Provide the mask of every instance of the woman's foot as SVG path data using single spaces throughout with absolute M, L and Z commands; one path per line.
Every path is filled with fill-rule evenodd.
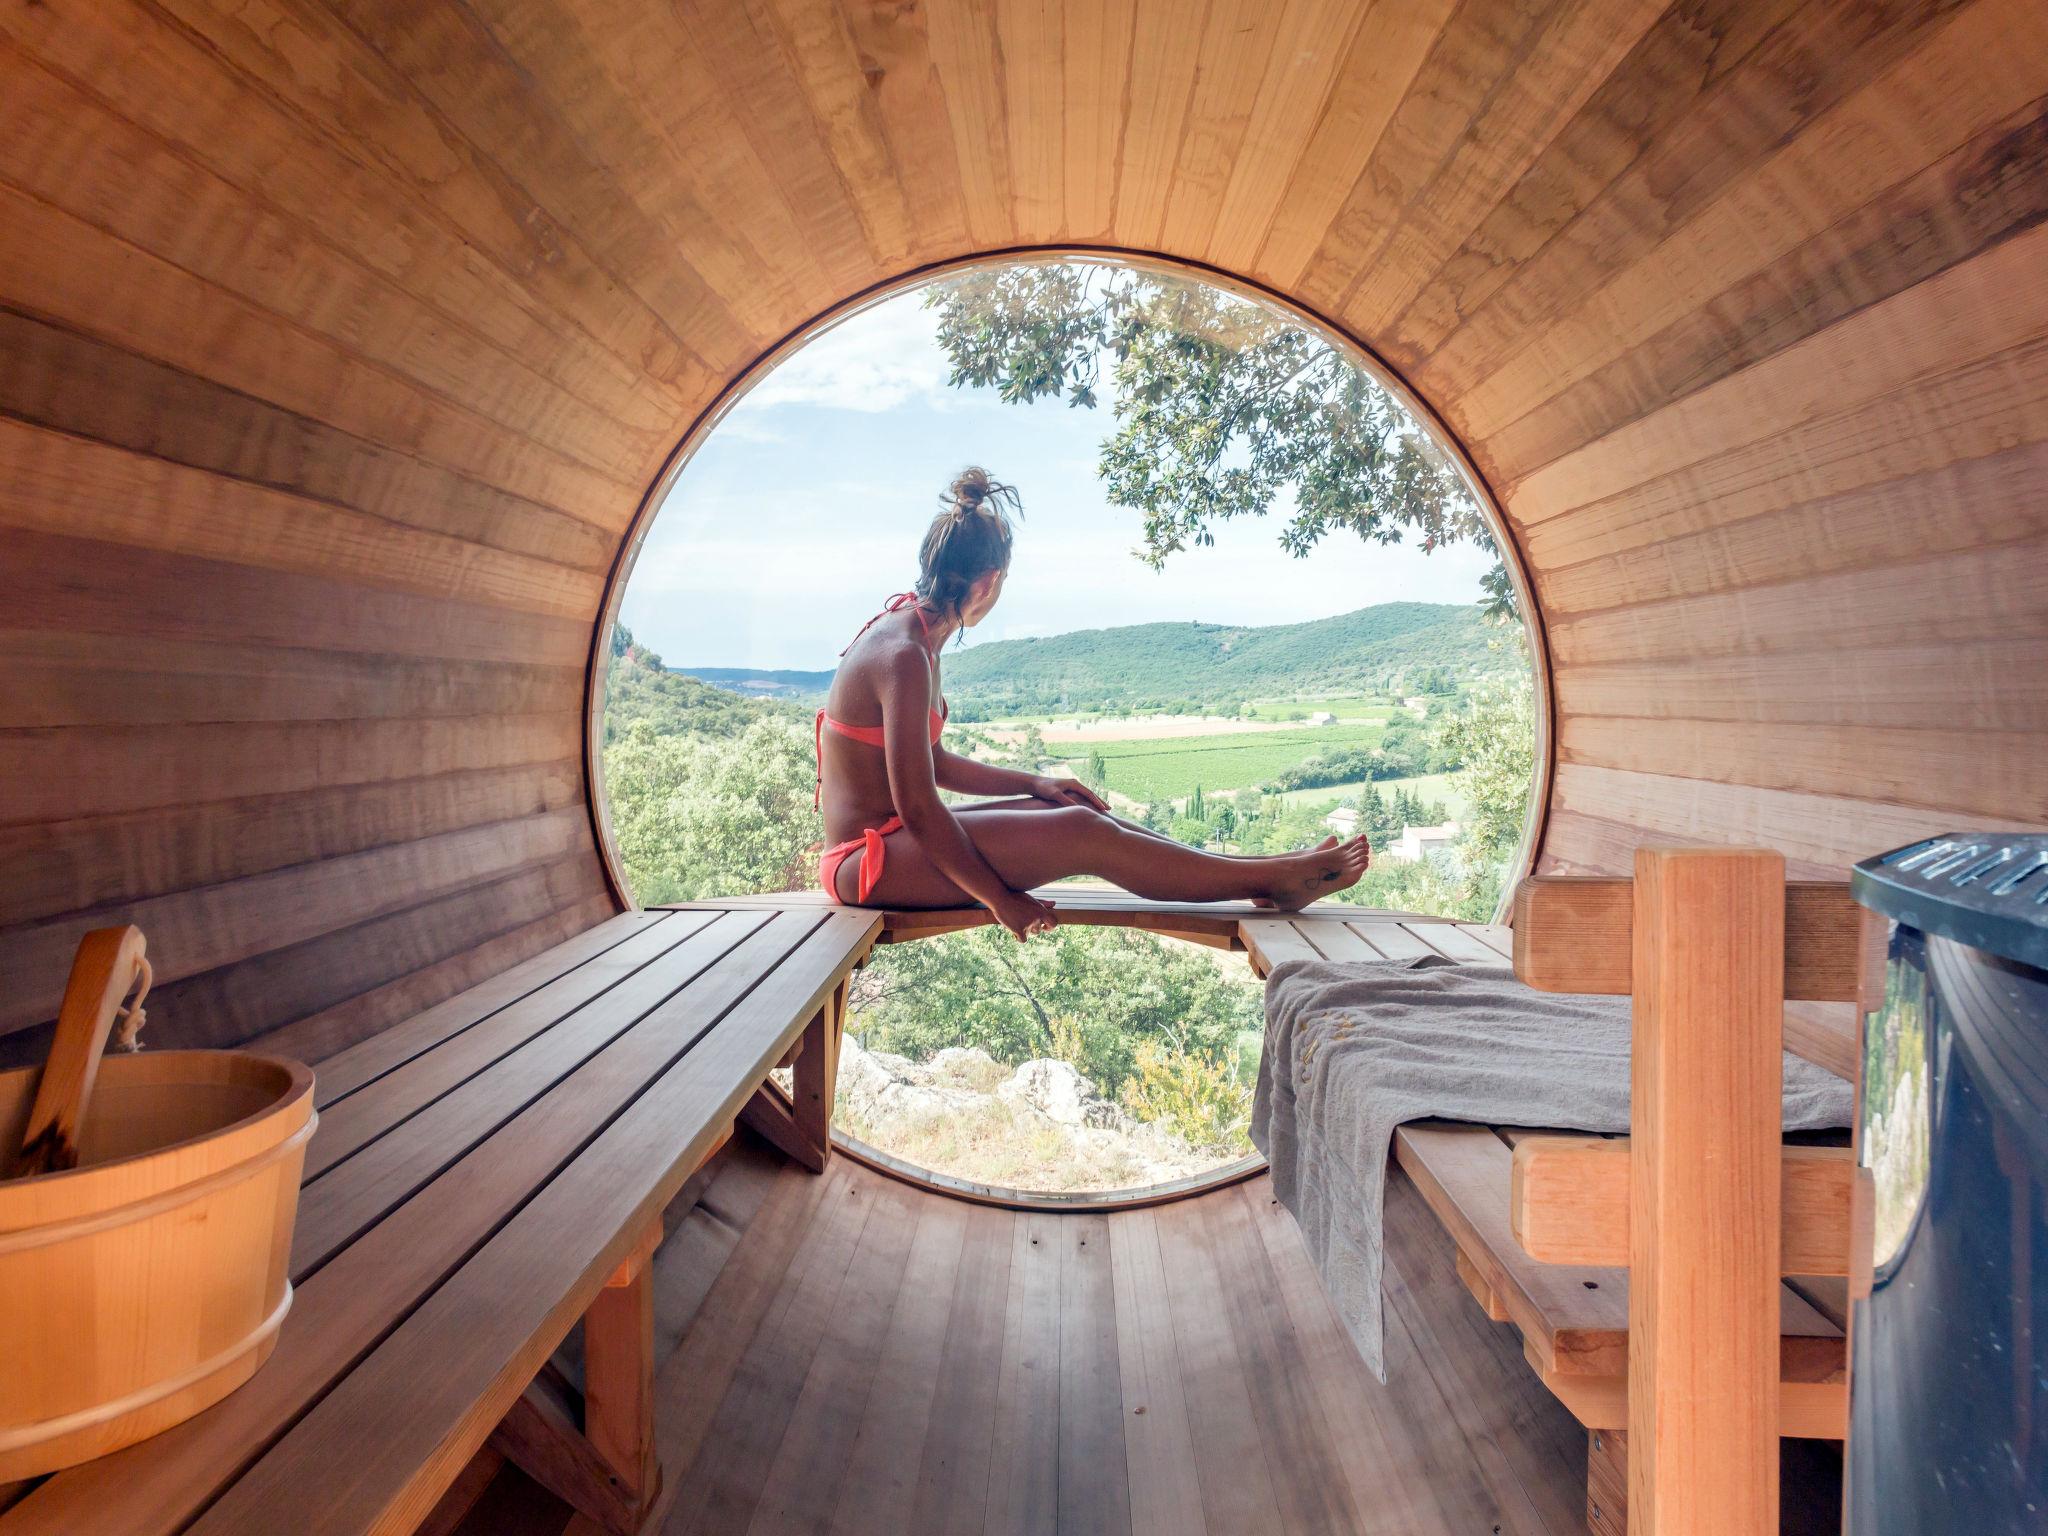
M 1340 840 L 1331 834 L 1308 850 L 1282 855 L 1259 855 L 1262 862 L 1277 864 L 1283 861 L 1297 861 L 1308 855 L 1328 852 L 1337 848 Z M 1266 896 L 1253 896 L 1250 900 L 1252 905 L 1264 909 L 1274 909 L 1279 905 L 1274 898 Z
M 1271 884 L 1262 897 L 1254 898 L 1256 904 L 1294 911 L 1321 897 L 1330 895 L 1356 884 L 1370 866 L 1370 840 L 1361 834 L 1341 844 L 1332 840 L 1274 867 Z

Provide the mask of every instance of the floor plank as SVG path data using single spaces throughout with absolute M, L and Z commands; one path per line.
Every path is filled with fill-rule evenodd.
M 661 1446 L 673 1489 L 664 1536 L 966 1536 L 999 1531 L 1041 1536 L 1468 1536 L 1574 1536 L 1583 1526 L 1584 1434 L 1527 1373 L 1511 1328 L 1486 1321 L 1453 1273 L 1450 1242 L 1413 1191 L 1390 1190 L 1387 1385 L 1365 1372 L 1267 1178 L 1152 1209 L 1071 1214 L 1023 1213 L 971 1205 L 895 1183 L 843 1158 L 822 1178 L 798 1171 L 743 1133 L 688 1211 L 670 1212 L 671 1237 L 654 1258 L 658 1298 L 679 1298 L 688 1318 L 657 1317 L 657 1336 L 682 1340 L 659 1376 Z

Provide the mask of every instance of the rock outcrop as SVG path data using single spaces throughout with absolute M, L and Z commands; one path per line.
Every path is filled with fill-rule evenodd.
M 1032 1186 L 1053 1189 L 1110 1188 L 1166 1181 L 1201 1173 L 1217 1162 L 1163 1128 L 1134 1119 L 1067 1061 L 1037 1058 L 1010 1069 L 977 1048 L 948 1048 L 921 1064 L 898 1054 L 868 1051 L 850 1034 L 841 1042 L 836 1113 L 844 1128 L 879 1149 L 915 1161 L 941 1128 L 959 1131 L 958 1139 L 977 1144 L 995 1140 L 1053 1147 L 1050 1161 L 1066 1165 Z M 979 1182 L 1006 1182 L 987 1168 L 941 1167 L 934 1170 Z

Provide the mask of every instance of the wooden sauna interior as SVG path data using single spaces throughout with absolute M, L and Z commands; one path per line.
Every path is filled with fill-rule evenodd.
M 1437 415 L 1495 496 L 1533 596 L 1553 717 L 1536 871 L 1618 875 L 1641 843 L 1766 845 L 1809 881 L 1929 833 L 2048 823 L 2048 6 L 2009 0 L 3 0 L 0 38 L 0 1066 L 39 1059 L 80 933 L 127 921 L 149 933 L 155 1043 L 263 1048 L 316 1064 L 617 914 L 594 817 L 584 720 L 602 613 L 630 531 L 679 443 L 764 356 L 881 284 L 988 252 L 1080 248 L 1164 256 L 1264 290 L 1366 346 Z M 743 1137 L 679 1208 L 662 1327 L 738 1397 L 699 1403 L 722 1481 L 672 1516 L 669 1530 L 1566 1531 L 1585 1529 L 1583 1444 L 1458 1287 L 1441 1236 L 1395 1199 L 1395 1382 L 1358 1375 L 1258 1182 L 1148 1213 L 1067 1218 L 967 1208 L 844 1165 L 805 1183 Z M 1135 1248 L 1184 1277 L 1165 1292 L 1121 1269 L 1094 1290 L 976 1288 L 1038 1242 L 1080 1242 L 1075 1220 L 1147 1235 Z M 1139 1370 L 1161 1329 L 1215 1347 L 1178 1439 L 1143 1439 L 1088 1370 Z M 508 1471 L 470 1509 L 471 1530 L 560 1530 L 563 1508 Z M 1850 1005 L 1792 1004 L 1787 1043 L 1844 1075 L 1856 1069 Z M 964 1464 L 933 1438 L 981 1413 L 997 1452 Z M 972 1312 L 974 1347 L 925 1357 L 916 1345 Z M 1085 1437 L 1121 1423 L 1128 1461 L 1103 1461 Z

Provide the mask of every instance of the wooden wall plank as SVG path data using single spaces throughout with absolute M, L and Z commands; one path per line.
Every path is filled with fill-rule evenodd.
M 1017 242 L 1007 124 L 998 59 L 997 16 L 994 0 L 962 0 L 929 8 L 929 42 L 933 72 L 943 96 L 962 188 L 970 243 L 978 247 L 1003 247 Z
M 11 528 L 6 533 L 7 550 L 42 579 L 15 594 L 13 625 L 54 631 L 128 634 L 145 643 L 168 639 L 198 639 L 380 655 L 441 656 L 460 661 L 489 661 L 574 666 L 588 662 L 589 628 L 577 619 L 356 585 L 346 581 Z
M 403 445 L 506 490 L 567 510 L 614 505 L 635 495 L 632 482 L 556 452 L 357 357 L 343 344 L 307 331 L 148 252 L 114 240 L 87 222 L 0 182 L 0 262 L 10 274 L 9 298 L 17 306 L 349 431 Z M 160 323 L 164 315 L 181 315 L 185 323 L 174 328 Z
M 961 171 L 943 95 L 938 86 L 924 7 L 867 7 L 839 8 L 876 112 L 890 163 L 901 187 L 909 231 L 930 252 L 948 252 L 968 249 L 967 219 Z M 1096 15 L 1112 7 L 1091 5 L 1086 8 Z
M 679 77 L 662 98 L 696 108 L 670 126 L 670 136 L 687 163 L 703 159 L 706 144 L 729 138 L 728 121 L 753 154 L 699 193 L 710 207 L 722 210 L 728 227 L 747 232 L 777 230 L 786 206 L 792 232 L 807 248 L 799 254 L 770 238 L 762 250 L 778 272 L 800 255 L 842 288 L 857 286 L 876 268 L 903 264 L 914 246 L 878 143 L 864 118 L 865 82 L 844 67 L 850 56 L 833 50 L 820 60 L 815 45 L 830 47 L 831 26 L 813 30 L 810 72 L 786 21 L 766 5 L 735 5 L 683 0 L 673 9 L 683 32 L 642 65 L 675 70 Z M 697 97 L 715 98 L 725 118 L 703 116 Z
M 648 456 L 664 447 L 674 407 L 643 398 L 640 380 L 621 374 L 616 359 L 592 369 L 566 338 L 522 336 L 516 348 L 476 334 L 467 311 L 450 312 L 417 297 L 414 287 L 353 259 L 319 230 L 288 218 L 33 63 L 10 71 L 10 89 L 0 131 L 19 138 L 9 178 L 22 191 L 322 337 L 591 467 Z M 567 359 L 551 372 L 528 359 Z
M 1400 210 L 1342 306 L 1347 319 L 1369 333 L 1390 338 L 1390 352 L 1411 365 L 1417 356 L 1396 340 L 1395 321 L 1491 211 L 1503 201 L 1667 10 L 1660 0 L 1599 0 L 1554 8 L 1512 72 L 1474 116 L 1466 136 L 1425 189 Z
M 400 780 L 442 773 L 561 761 L 581 749 L 575 717 L 552 714 L 445 720 L 387 720 L 81 727 L 53 730 L 0 730 L 0 776 L 14 778 L 4 824 L 119 814 L 142 809 L 197 804 L 216 799 L 225 786 L 256 796 Z
M 2040 43 L 2047 24 L 2026 0 L 1986 0 L 1963 10 L 1930 39 L 1762 160 L 1699 213 L 1613 277 L 1577 294 L 1565 313 L 1521 330 L 1515 354 L 1496 370 L 1457 389 L 1453 414 L 1470 439 L 1484 440 L 1524 413 L 1693 312 L 1894 186 L 1953 152 L 1969 138 L 2039 97 L 2043 89 Z
M 1587 98 L 1585 103 L 1452 256 L 1446 259 L 1394 324 L 1404 355 L 1427 356 L 1554 237 L 1763 40 L 1791 9 L 1790 0 L 1719 0 L 1715 3 L 1665 11 Z M 1458 403 L 1469 421 L 1470 401 Z
M 0 716 L 16 727 L 417 717 L 450 717 L 546 713 L 579 707 L 585 676 L 580 667 L 438 661 L 188 640 L 160 640 L 145 657 L 136 655 L 132 637 L 90 633 L 57 635 L 45 630 L 0 628 Z
M 2038 601 L 2037 573 L 2048 539 L 2036 537 L 2010 543 L 1990 541 L 1962 552 L 1842 574 L 1802 579 L 1567 618 L 1547 627 L 1551 650 L 1562 670 L 1583 662 L 1643 661 L 1694 655 L 1705 657 L 1883 646 L 1899 639 L 1903 615 L 1912 615 L 1911 634 L 1918 643 L 1970 642 L 1989 636 L 2038 641 L 2048 627 Z
M 995 64 L 1010 181 L 1009 211 L 1018 243 L 1036 244 L 1057 241 L 1066 233 L 1065 181 L 1064 10 L 1060 0 L 994 0 Z
M 1168 0 L 1138 0 L 1129 79 L 1126 86 L 1125 160 L 1119 190 L 1119 236 L 1138 249 L 1161 249 L 1174 168 L 1189 109 L 1202 35 L 1191 8 Z
M 1769 357 L 1869 305 L 1904 291 L 2041 220 L 2048 211 L 2048 100 L 2037 100 L 1993 124 L 1936 164 L 1835 224 L 1782 260 L 1717 296 L 1711 309 L 1693 312 L 1486 440 L 1479 450 L 1498 466 L 1546 465 L 1588 440 Z M 1745 317 L 1740 329 L 1731 333 L 1718 315 L 1731 310 Z
M 1559 748 L 1562 762 L 1783 790 L 1909 804 L 1938 798 L 1944 807 L 1981 817 L 2007 817 L 2015 826 L 2048 823 L 2048 778 L 2031 751 L 2042 739 L 2036 732 L 2008 744 L 1981 728 L 1965 734 L 1948 727 L 1912 730 L 1885 726 L 1567 717 L 1560 723 Z
M 1456 150 L 1471 123 L 1527 53 L 1545 27 L 1543 14 L 1496 0 L 1468 0 L 1455 12 L 1455 22 L 1439 35 L 1343 204 L 1335 210 L 1312 255 L 1292 282 L 1289 290 L 1325 312 L 1339 314 L 1401 213 L 1421 194 Z
M 1065 0 L 1062 17 L 1064 130 L 1064 229 L 1068 238 L 1096 243 L 1115 237 L 1125 121 L 1125 87 L 1130 71 L 1138 0 Z
M 20 876 L 0 891 L 0 923 L 18 923 L 96 907 L 117 909 L 126 903 L 480 825 L 570 809 L 584 798 L 580 758 L 478 770 L 154 808 L 118 815 L 20 823 L 0 828 L 0 863 Z
M 757 34 L 764 18 L 772 22 L 771 38 L 780 46 L 794 90 L 791 99 L 808 104 L 834 172 L 865 235 L 868 250 L 877 265 L 904 264 L 929 236 L 913 220 L 911 192 L 900 173 L 896 148 L 886 133 L 877 93 L 873 91 L 852 32 L 852 18 L 828 0 L 770 0 L 753 8 Z
M 1556 816 L 1563 818 L 1545 849 L 1546 872 L 1571 873 L 1611 873 L 1617 856 L 1643 842 L 1748 844 L 1782 849 L 1799 879 L 1843 879 L 1856 860 L 1944 831 L 1982 827 L 1986 820 L 1942 808 L 1915 808 L 1852 799 L 1570 764 L 1559 768 Z M 1626 850 L 1616 845 L 1625 836 Z
M 1940 25 L 1945 7 L 1903 4 L 1802 6 L 1649 146 L 1609 188 L 1531 259 L 1432 354 L 1423 380 L 1452 397 L 1511 355 L 1528 330 L 1568 313 L 1590 290 L 1688 221 L 1777 146 L 1800 136 L 1834 107 L 1926 40 Z
M 296 866 L 218 885 L 96 909 L 0 933 L 0 961 L 11 981 L 0 1004 L 0 1029 L 37 1023 L 54 1016 L 72 953 L 84 933 L 119 919 L 143 928 L 151 940 L 151 961 L 161 985 L 317 937 L 333 927 L 358 922 L 415 904 L 417 900 L 476 885 L 530 865 L 556 862 L 576 850 L 585 820 L 579 807 L 515 821 L 485 825 Z
M 388 275 L 405 280 L 504 344 L 525 350 L 540 331 L 555 339 L 542 353 L 587 337 L 617 360 L 608 366 L 650 397 L 684 404 L 705 386 L 702 362 L 631 289 L 602 270 L 562 221 L 523 214 L 504 176 L 447 128 L 352 34 L 316 10 L 289 1 L 268 11 L 262 28 L 212 0 L 174 0 L 161 11 L 136 7 L 81 6 L 20 12 L 1 22 L 21 45 L 137 123 L 227 176 L 260 165 L 262 194 Z M 316 55 L 330 67 L 313 71 L 295 63 Z
M 1973 368 L 2008 359 L 2023 369 L 2029 343 L 2048 332 L 2048 227 L 2036 227 L 1768 357 L 1539 469 L 1522 466 L 1509 494 L 1518 516 L 1534 524 L 1557 513 L 1616 496 L 1710 459 L 1724 460 L 1779 439 L 1846 421 L 1867 424 L 1879 399 L 1898 393 L 1936 410 Z M 1815 388 L 1826 377 L 1833 388 Z
M 1207 253 L 1212 246 L 1220 214 L 1286 12 L 1286 6 L 1251 0 L 1209 0 L 1200 28 L 1194 79 L 1181 129 L 1161 234 L 1163 248 Z
M 1546 611 L 1559 619 L 1598 610 L 1916 561 L 2048 535 L 2048 512 L 2035 492 L 2048 468 L 2048 439 L 1815 498 L 1794 498 L 1731 522 L 1703 516 L 1701 530 L 1547 569 L 1543 577 Z
M 1854 725 L 1881 718 L 1896 728 L 1954 730 L 1955 699 L 1963 695 L 1979 702 L 1974 723 L 1987 732 L 2048 732 L 2048 673 L 2041 669 L 2039 641 L 2022 637 L 1917 646 L 1873 644 L 1854 648 L 1573 667 L 1559 675 L 1555 706 L 1565 716 L 1633 717 L 1643 720 L 1734 721 L 1812 726 Z
M 513 930 L 535 929 L 566 913 L 574 921 L 617 910 L 584 860 L 569 858 L 454 891 L 241 963 L 171 983 L 154 1002 L 149 1031 L 163 1047 L 226 1047 L 265 1034 L 275 1050 L 327 1051 L 355 1041 L 361 1028 L 378 1028 L 410 1016 L 409 999 L 441 1000 L 438 989 L 476 971 L 478 954 Z M 510 959 L 510 949 L 491 950 Z
M 1283 290 L 1291 292 L 1333 220 L 1377 151 L 1384 133 L 1451 16 L 1456 0 L 1416 0 L 1416 4 L 1368 6 L 1339 66 L 1321 112 L 1310 130 L 1260 243 L 1253 269 Z
M 331 502 L 475 543 L 586 572 L 602 572 L 612 556 L 617 527 L 587 522 L 428 462 L 27 315 L 0 308 L 0 412 L 67 433 L 315 500 Z
M 602 593 L 601 577 L 420 530 L 395 528 L 389 521 L 16 422 L 0 418 L 0 522 L 12 528 L 112 542 L 314 575 L 342 576 L 363 582 L 565 616 L 582 613 Z
M 1341 0 L 1290 0 L 1279 8 L 1273 40 L 1240 143 L 1232 159 L 1229 178 L 1212 219 L 1206 242 L 1207 260 L 1236 271 L 1253 271 L 1317 121 L 1334 109 L 1333 94 L 1361 29 L 1376 12 Z

